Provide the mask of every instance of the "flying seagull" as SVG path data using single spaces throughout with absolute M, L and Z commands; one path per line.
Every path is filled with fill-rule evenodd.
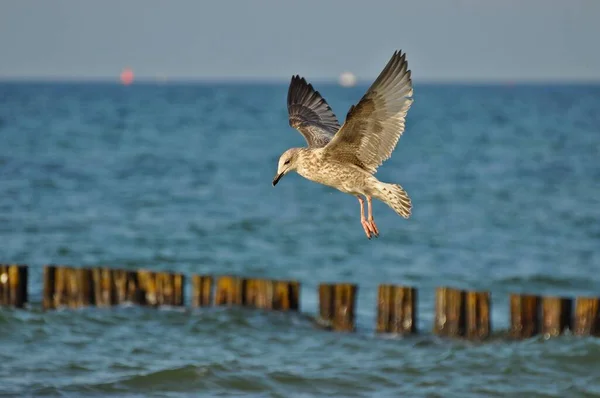
M 395 52 L 380 74 L 357 104 L 350 107 L 344 123 L 341 127 L 334 113 L 319 92 L 298 75 L 292 77 L 287 98 L 289 124 L 303 135 L 307 143 L 306 147 L 288 149 L 279 158 L 277 173 L 272 183 L 274 187 L 283 176 L 292 171 L 311 181 L 334 188 L 344 193 L 356 196 L 360 204 L 361 222 L 367 238 L 379 237 L 379 231 L 374 221 L 372 211 L 372 198 L 376 198 L 390 206 L 397 214 L 405 218 L 410 218 L 412 205 L 408 194 L 400 185 L 381 182 L 374 175 L 381 164 L 390 157 L 405 127 L 406 115 L 413 101 L 411 71 L 407 69 L 406 54 L 400 50 Z M 365 197 L 368 205 L 368 219 L 364 213 L 364 200 L 361 195 Z

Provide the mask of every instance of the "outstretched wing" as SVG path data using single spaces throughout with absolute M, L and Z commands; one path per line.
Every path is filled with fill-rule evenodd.
M 350 108 L 344 124 L 325 149 L 329 155 L 355 164 L 374 174 L 377 169 L 385 160 L 389 158 L 405 128 L 405 117 L 413 101 L 412 96 L 413 92 L 411 76 L 411 71 L 407 69 L 406 54 L 396 51 L 378 77 L 358 103 Z
M 287 104 L 288 108 L 289 122 L 290 126 L 296 129 L 303 135 L 307 142 L 309 147 L 323 147 L 331 140 L 340 127 L 338 120 L 328 104 L 321 96 L 319 92 L 314 90 L 311 84 L 308 84 L 305 79 L 297 75 L 292 77 L 288 92 Z

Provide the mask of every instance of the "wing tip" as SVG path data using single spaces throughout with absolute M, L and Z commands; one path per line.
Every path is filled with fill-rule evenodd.
M 330 106 L 320 92 L 314 88 L 312 84 L 308 82 L 305 78 L 298 75 L 291 76 L 292 77 L 288 91 L 288 107 L 295 104 L 304 104 L 308 101 L 312 100 L 316 100 L 316 104 L 312 106 L 317 106 L 324 105 L 328 111 L 332 111 Z
M 294 74 L 296 75 L 292 75 L 292 77 L 290 83 L 291 84 L 307 84 L 307 83 L 306 79 L 298 74 Z
M 320 98 L 320 94 L 313 88 L 312 84 L 308 83 L 306 79 L 297 74 L 292 76 L 288 90 L 288 106 L 297 103 L 302 103 L 306 98 L 310 97 L 312 93 L 316 93 Z
M 313 113 L 316 118 L 315 122 L 323 124 L 323 128 L 331 130 L 340 128 L 340 124 L 332 109 L 320 92 L 314 88 L 312 84 L 298 74 L 296 74 L 291 77 L 287 98 L 287 104 L 290 126 L 297 128 L 302 122 L 302 117 L 299 116 L 299 112 L 302 113 L 301 109 L 304 108 Z
M 412 71 L 408 67 L 407 53 L 401 49 L 397 49 L 392 56 L 382 71 L 378 79 L 378 84 L 382 89 L 395 87 L 398 83 L 403 82 L 401 91 L 404 91 L 405 88 L 409 88 L 412 92 Z

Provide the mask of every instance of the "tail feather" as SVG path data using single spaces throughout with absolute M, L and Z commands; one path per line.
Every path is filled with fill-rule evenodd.
M 399 215 L 405 218 L 409 218 L 411 215 L 412 205 L 411 200 L 406 191 L 400 185 L 396 184 L 381 183 L 376 196 L 378 199 L 385 203 L 395 211 Z

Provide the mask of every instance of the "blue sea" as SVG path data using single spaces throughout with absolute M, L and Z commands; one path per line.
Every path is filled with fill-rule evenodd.
M 600 397 L 600 338 L 565 336 L 548 339 L 541 335 L 519 342 L 501 338 L 509 323 L 508 294 L 515 292 L 573 296 L 600 294 L 600 85 L 532 84 L 495 85 L 415 84 L 414 103 L 409 112 L 405 130 L 391 158 L 377 172 L 380 180 L 402 184 L 413 201 L 413 216 L 406 221 L 381 202 L 375 202 L 374 215 L 382 236 L 367 241 L 361 226 L 357 199 L 290 174 L 275 187 L 271 186 L 279 155 L 289 147 L 305 145 L 302 136 L 288 125 L 286 104 L 287 82 L 277 83 L 138 83 L 128 86 L 106 83 L 0 83 L 0 262 L 29 264 L 30 304 L 26 310 L 0 309 L 0 396 L 15 397 L 205 397 L 226 396 L 257 397 Z M 239 308 L 158 309 L 129 306 L 41 312 L 42 266 L 49 263 L 88 267 L 101 265 L 130 269 L 144 268 L 185 273 L 295 279 L 301 281 L 301 315 Z M 440 285 L 491 291 L 493 340 L 481 343 L 442 339 L 432 335 L 435 288 Z M 419 289 L 417 336 L 382 336 L 375 333 L 377 285 L 384 283 L 411 285 Z M 346 282 L 359 284 L 355 333 L 335 333 L 317 328 L 307 316 L 318 312 L 317 285 L 322 282 Z M 314 83 L 342 121 L 368 85 L 345 88 L 329 83 Z

